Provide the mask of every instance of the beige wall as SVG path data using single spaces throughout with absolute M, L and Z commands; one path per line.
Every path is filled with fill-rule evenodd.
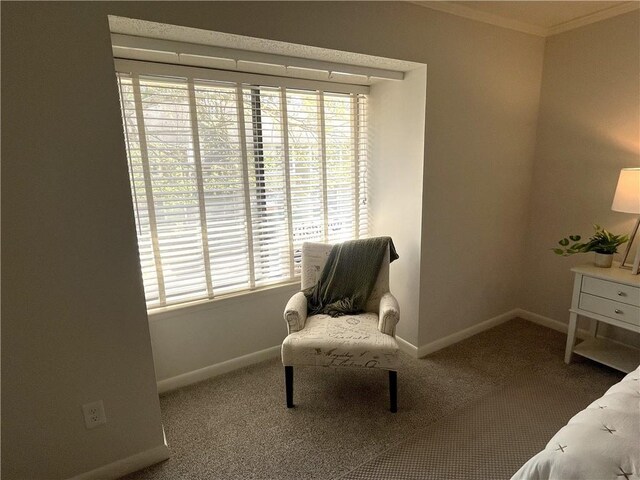
M 399 337 L 414 345 L 418 345 L 419 331 L 420 269 L 421 247 L 423 178 L 422 174 L 424 162 L 425 112 L 427 73 L 425 66 L 406 73 L 403 82 L 390 81 L 373 84 L 370 93 L 370 124 L 368 135 L 371 149 L 369 189 L 369 212 L 371 219 L 371 234 L 379 236 L 392 236 L 400 258 L 390 266 L 390 288 L 400 305 L 400 320 L 396 332 Z
M 516 287 L 522 273 L 519 263 L 530 177 L 544 40 L 400 2 L 363 4 L 354 2 L 310 3 L 134 2 L 2 3 L 2 153 L 3 279 L 2 306 L 3 473 L 6 478 L 64 478 L 155 446 L 162 441 L 147 322 L 137 261 L 135 238 L 117 94 L 110 51 L 107 14 L 117 15 L 427 63 L 428 79 L 421 258 L 419 344 L 435 340 L 517 306 Z M 220 352 L 232 337 L 236 344 L 230 356 L 272 346 L 275 311 L 242 323 L 218 322 L 217 306 L 210 311 L 209 324 L 202 332 L 186 332 L 206 319 L 173 326 L 154 345 L 170 345 L 171 337 L 194 350 Z M 104 399 L 109 423 L 103 429 L 84 430 L 79 404 L 99 398 Z M 184 369 L 222 358 L 215 355 L 188 360 Z M 261 300 L 253 300 L 253 309 L 259 309 Z M 156 355 L 177 355 L 164 349 Z M 257 345 L 254 338 L 264 338 L 264 345 Z
M 154 375 L 149 332 L 141 285 L 116 85 L 110 57 L 110 40 L 105 16 L 83 16 L 79 11 L 51 6 L 2 3 L 2 288 L 2 475 L 8 479 L 48 479 L 67 478 L 129 456 L 162 446 L 164 442 Z M 81 404 L 103 399 L 108 424 L 91 430 L 85 428 Z
M 428 64 L 426 157 L 424 169 L 424 184 L 420 316 L 420 342 L 422 346 L 519 307 L 518 296 L 522 272 L 521 261 L 526 227 L 544 46 L 544 39 L 460 19 L 430 17 L 421 43 L 428 52 L 424 61 Z
M 617 233 L 626 233 L 632 229 L 634 215 L 612 212 L 610 208 L 620 169 L 624 167 L 640 166 L 640 60 L 638 40 L 640 36 L 640 13 L 636 11 L 548 38 L 546 45 L 537 144 L 531 203 L 531 217 L 527 236 L 525 268 L 523 272 L 522 308 L 566 323 L 571 300 L 572 284 L 571 266 L 593 260 L 590 256 L 582 255 L 566 258 L 557 257 L 549 250 L 563 236 L 574 233 L 588 235 L 592 233 L 591 224 L 597 223 Z
M 280 345 L 287 334 L 286 324 L 283 318 L 284 307 L 291 296 L 301 289 L 299 284 L 295 284 L 228 298 L 191 308 L 180 309 L 170 312 L 151 315 L 149 324 L 153 349 L 154 362 L 158 381 L 169 379 L 232 359 Z

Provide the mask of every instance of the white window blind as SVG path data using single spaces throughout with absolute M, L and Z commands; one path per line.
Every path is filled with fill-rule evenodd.
M 319 89 L 302 80 L 297 88 L 289 77 L 285 86 L 276 78 L 253 76 L 244 82 L 240 73 L 231 79 L 224 72 L 172 66 L 156 66 L 126 61 L 117 73 L 145 293 L 149 309 L 214 297 L 294 280 L 299 275 L 301 246 L 304 241 L 335 242 L 367 236 L 367 95 L 352 86 L 324 84 Z

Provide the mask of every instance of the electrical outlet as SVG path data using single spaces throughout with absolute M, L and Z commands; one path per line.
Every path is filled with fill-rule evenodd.
M 106 423 L 106 417 L 102 400 L 97 401 L 89 403 L 83 405 L 82 408 L 84 414 L 85 424 L 88 429 L 91 429 Z

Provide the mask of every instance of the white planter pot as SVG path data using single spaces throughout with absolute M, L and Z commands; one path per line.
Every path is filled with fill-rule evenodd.
M 613 254 L 605 254 L 595 253 L 595 265 L 598 267 L 605 268 L 609 268 L 612 266 L 613 258 Z

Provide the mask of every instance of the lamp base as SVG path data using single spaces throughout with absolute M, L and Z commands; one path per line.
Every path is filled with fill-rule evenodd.
M 636 275 L 640 274 L 640 247 L 638 248 L 637 248 L 633 266 L 632 269 L 632 274 Z
M 630 269 L 633 275 L 638 275 L 640 272 L 640 246 L 637 247 L 633 265 L 626 265 L 627 260 L 630 252 L 631 247 L 637 233 L 638 229 L 640 226 L 640 215 L 636 222 L 635 226 L 632 230 L 630 235 L 623 259 L 619 267 L 625 269 Z

